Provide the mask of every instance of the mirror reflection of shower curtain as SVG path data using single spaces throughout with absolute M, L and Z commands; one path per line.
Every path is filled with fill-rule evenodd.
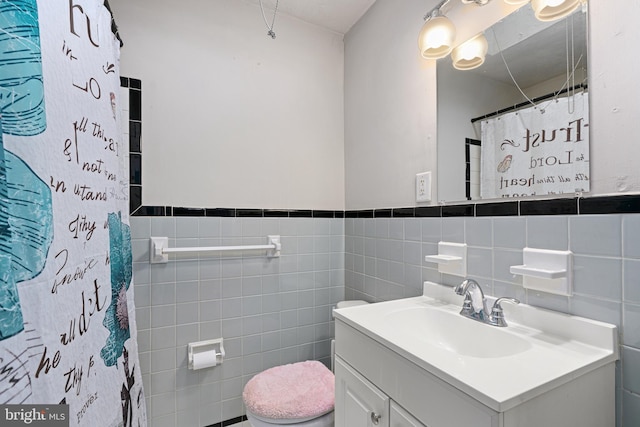
M 584 92 L 576 95 L 546 102 L 539 105 L 482 121 L 481 128 L 482 152 L 481 195 L 483 199 L 549 195 L 588 192 L 590 188 L 589 161 L 589 124 L 588 93 Z

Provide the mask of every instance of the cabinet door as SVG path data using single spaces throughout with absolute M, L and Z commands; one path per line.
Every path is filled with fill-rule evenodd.
M 393 401 L 391 401 L 390 406 L 390 427 L 427 427 L 421 423 L 410 414 L 398 405 Z
M 338 357 L 335 357 L 335 379 L 336 383 L 335 398 L 335 427 L 389 427 L 389 397 L 383 393 Z

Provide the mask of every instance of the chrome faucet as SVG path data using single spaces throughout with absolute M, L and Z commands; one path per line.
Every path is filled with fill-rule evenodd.
M 501 297 L 496 300 L 493 305 L 491 313 L 488 320 L 488 323 L 495 326 L 503 327 L 507 326 L 504 316 L 503 309 L 501 306 L 501 302 L 509 302 L 514 304 L 518 304 L 521 302 L 517 299 L 508 297 Z
M 507 326 L 504 316 L 503 309 L 501 305 L 502 302 L 508 302 L 519 305 L 520 301 L 514 298 L 505 297 L 497 298 L 489 312 L 487 304 L 487 300 L 478 282 L 472 279 L 467 279 L 454 288 L 454 292 L 458 295 L 464 296 L 463 306 L 460 312 L 461 315 L 490 325 L 503 327 Z
M 481 287 L 478 282 L 472 279 L 467 279 L 455 287 L 454 292 L 458 295 L 464 296 L 463 306 L 460 314 L 475 320 L 485 321 L 488 316 L 487 313 L 487 302 Z

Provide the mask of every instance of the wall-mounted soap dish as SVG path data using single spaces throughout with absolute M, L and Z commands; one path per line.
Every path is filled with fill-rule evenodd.
M 510 266 L 510 273 L 523 276 L 523 286 L 527 289 L 531 289 L 556 294 L 568 296 L 572 295 L 572 252 L 530 248 L 523 248 L 523 265 Z
M 459 276 L 466 277 L 467 273 L 467 245 L 462 243 L 440 242 L 438 244 L 438 255 L 425 255 L 425 261 L 427 262 L 438 263 L 438 272 Z

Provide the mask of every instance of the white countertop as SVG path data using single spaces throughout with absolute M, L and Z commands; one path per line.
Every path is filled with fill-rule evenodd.
M 502 412 L 569 381 L 618 359 L 617 327 L 613 325 L 521 304 L 516 306 L 503 304 L 508 327 L 500 328 L 465 318 L 458 314 L 462 304 L 462 298 L 454 294 L 453 288 L 425 282 L 425 292 L 423 296 L 334 310 L 336 320 L 349 325 L 496 411 Z M 412 318 L 414 314 L 423 314 L 431 310 L 439 311 L 437 316 L 428 319 L 441 319 L 435 325 Z M 453 339 L 458 345 L 448 346 L 446 334 L 457 334 Z M 439 330 L 439 334 L 431 335 L 429 329 Z M 461 346 L 468 339 L 470 347 Z M 477 328 L 494 328 L 488 330 Z

